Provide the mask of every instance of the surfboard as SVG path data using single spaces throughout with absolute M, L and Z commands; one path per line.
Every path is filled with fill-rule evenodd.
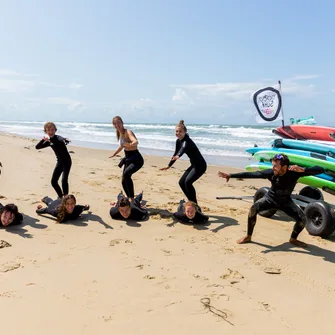
M 287 126 L 283 126 L 276 129 L 279 133 L 283 133 L 296 139 L 308 139 L 325 141 L 329 141 L 333 142 L 335 139 L 330 135 L 335 133 L 335 128 L 319 126 L 311 125 L 291 125 Z
M 325 173 L 324 173 L 314 176 L 316 177 L 327 180 L 331 182 L 335 183 L 335 176 L 329 175 Z M 268 162 L 258 162 L 259 166 L 266 166 L 267 169 L 272 169 L 272 163 Z M 335 187 L 335 184 L 334 185 Z
M 324 188 L 328 188 L 335 191 L 335 183 L 332 182 L 324 179 L 319 178 L 315 176 L 309 176 L 307 177 L 302 177 L 298 179 L 298 182 L 312 187 L 315 187 L 323 189 Z M 257 163 L 253 163 L 247 166 L 246 165 L 246 170 L 249 171 L 257 171 L 272 168 L 272 165 L 268 163 L 259 162 Z
M 296 164 L 305 167 L 319 166 L 323 167 L 326 171 L 327 174 L 335 174 L 335 163 L 330 162 L 310 157 L 307 157 L 289 153 L 286 153 L 286 154 L 290 160 L 291 164 Z M 254 154 L 254 158 L 260 161 L 263 160 L 270 162 L 273 157 L 277 154 L 278 154 L 278 151 L 274 150 L 266 150 L 262 151 L 259 151 Z
M 307 141 L 298 140 L 284 139 L 277 139 L 273 141 L 272 140 L 271 144 L 273 147 L 280 148 L 288 148 L 300 150 L 304 150 L 308 151 L 315 152 L 330 156 L 331 157 L 335 157 L 335 148 L 333 145 L 329 145 L 318 143 Z
M 246 149 L 246 153 L 247 152 L 251 154 L 254 154 L 260 151 L 268 151 L 266 150 L 276 151 L 277 153 L 290 154 L 300 155 L 302 156 L 314 158 L 335 163 L 335 158 L 318 153 L 307 151 L 294 149 L 282 148 L 277 148 L 275 147 L 271 148 L 257 147 L 254 147 Z

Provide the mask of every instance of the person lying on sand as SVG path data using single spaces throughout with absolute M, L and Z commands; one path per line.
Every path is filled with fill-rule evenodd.
M 231 174 L 218 171 L 218 176 L 226 179 L 228 183 L 230 178 L 261 178 L 268 179 L 271 183 L 271 187 L 269 191 L 265 196 L 254 203 L 251 207 L 248 216 L 248 224 L 247 235 L 236 242 L 240 244 L 250 242 L 256 222 L 257 214 L 263 211 L 275 208 L 282 211 L 296 221 L 289 242 L 299 247 L 307 247 L 306 243 L 297 240 L 298 236 L 305 227 L 305 214 L 294 202 L 291 197 L 293 191 L 299 178 L 306 176 L 310 176 L 324 173 L 324 169 L 322 167 L 316 166 L 305 168 L 294 165 L 290 166 L 290 160 L 285 154 L 277 154 L 272 159 L 272 169 L 268 169 L 261 171 L 236 173 Z
M 206 223 L 208 221 L 209 217 L 203 214 L 199 206 L 193 202 L 191 201 L 185 202 L 185 200 L 181 200 L 177 210 L 173 215 L 177 220 L 183 223 L 187 223 L 202 224 Z
M 5 227 L 22 224 L 23 218 L 23 217 L 21 213 L 19 213 L 18 208 L 15 204 L 8 204 L 4 206 L 0 203 L 0 227 Z
M 110 210 L 110 216 L 115 220 L 129 220 L 140 221 L 146 218 L 148 214 L 147 209 L 141 207 L 141 203 L 143 196 L 143 191 L 135 197 L 133 202 L 129 202 L 131 201 L 121 193 L 118 194 L 116 203 L 111 203 L 112 208 Z
M 65 222 L 69 220 L 74 220 L 78 219 L 83 211 L 89 210 L 90 206 L 88 205 L 76 205 L 76 199 L 74 195 L 66 195 L 61 199 L 54 200 L 46 196 L 41 201 L 47 205 L 47 207 L 43 207 L 42 205 L 38 205 L 36 211 L 37 214 L 49 214 L 57 218 L 57 223 L 61 223 Z

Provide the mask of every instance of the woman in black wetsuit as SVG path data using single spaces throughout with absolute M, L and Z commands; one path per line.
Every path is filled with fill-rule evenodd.
M 47 122 L 44 126 L 44 131 L 49 137 L 45 137 L 36 145 L 36 149 L 42 149 L 48 147 L 52 148 L 56 156 L 57 162 L 52 176 L 51 183 L 52 186 L 55 190 L 59 198 L 61 198 L 69 193 L 68 179 L 72 163 L 71 158 L 66 146 L 70 141 L 67 139 L 55 134 L 57 130 L 56 125 L 52 122 Z M 62 173 L 62 190 L 58 183 L 58 179 Z
M 206 172 L 207 166 L 206 162 L 195 143 L 192 141 L 187 133 L 187 129 L 184 124 L 182 119 L 176 127 L 176 135 L 178 139 L 176 141 L 176 148 L 173 156 L 168 166 L 159 170 L 166 170 L 170 168 L 175 162 L 178 159 L 185 153 L 190 159 L 191 165 L 184 173 L 180 179 L 179 184 L 184 193 L 188 200 L 193 202 L 197 204 L 197 200 L 196 193 L 193 183 L 197 180 Z
M 136 172 L 143 166 L 144 162 L 143 158 L 138 149 L 138 141 L 134 133 L 130 130 L 124 128 L 123 120 L 119 116 L 115 116 L 112 121 L 113 125 L 116 130 L 116 136 L 120 143 L 118 148 L 110 158 L 115 157 L 123 148 L 125 153 L 125 157 L 120 161 L 119 165 L 120 169 L 124 164 L 124 167 L 122 177 L 122 185 L 125 192 L 130 201 L 133 202 L 134 200 L 134 187 L 132 179 L 132 175 Z
M 195 203 L 191 201 L 185 202 L 185 200 L 181 200 L 179 206 L 177 210 L 173 215 L 177 220 L 183 223 L 187 223 L 202 224 L 206 223 L 208 221 L 209 217 L 203 214 L 200 209 Z
M 72 195 L 67 195 L 60 199 L 54 200 L 48 197 L 43 197 L 42 202 L 48 206 L 43 208 L 42 205 L 38 205 L 36 212 L 38 214 L 48 214 L 53 216 L 57 218 L 57 223 L 61 223 L 65 222 L 69 220 L 76 220 L 81 214 L 84 210 L 89 210 L 90 206 L 85 204 L 84 206 L 76 204 L 76 198 Z
M 143 195 L 143 193 L 138 194 L 134 199 L 132 203 L 121 193 L 117 196 L 117 203 L 113 203 L 110 211 L 110 215 L 112 219 L 119 220 L 129 220 L 142 221 L 147 217 L 148 213 L 146 209 L 141 207 L 141 203 Z
M 4 206 L 0 203 L 0 227 L 7 227 L 10 225 L 18 225 L 22 223 L 23 219 L 23 217 L 21 213 L 19 213 L 18 208 L 15 204 L 8 204 Z

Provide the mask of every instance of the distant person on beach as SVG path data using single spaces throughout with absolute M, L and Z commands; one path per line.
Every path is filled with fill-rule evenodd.
M 179 206 L 177 210 L 173 215 L 177 220 L 183 223 L 203 224 L 208 222 L 209 217 L 203 214 L 199 206 L 193 202 L 191 201 L 185 202 L 185 200 L 181 200 Z
M 119 116 L 115 116 L 112 121 L 113 125 L 116 130 L 116 136 L 119 142 L 119 147 L 110 158 L 115 157 L 123 148 L 125 153 L 125 157 L 121 160 L 118 166 L 121 168 L 124 166 L 122 177 L 122 185 L 125 192 L 131 203 L 134 201 L 134 185 L 132 179 L 132 175 L 139 170 L 143 166 L 144 162 L 143 158 L 138 149 L 138 141 L 134 133 L 130 130 L 124 128 L 123 120 Z
M 206 172 L 207 168 L 207 164 L 195 143 L 192 140 L 187 133 L 187 129 L 185 125 L 182 119 L 177 126 L 175 132 L 177 137 L 175 151 L 172 158 L 167 167 L 162 168 L 159 170 L 166 170 L 170 168 L 184 153 L 190 158 L 191 165 L 184 173 L 180 179 L 179 184 L 181 188 L 188 200 L 193 202 L 197 204 L 197 200 L 196 193 L 193 183 L 197 180 Z
M 18 211 L 18 207 L 14 204 L 8 204 L 4 206 L 0 203 L 0 227 L 5 227 L 22 224 L 23 219 L 23 215 Z
M 265 196 L 254 203 L 251 207 L 248 216 L 248 224 L 247 235 L 236 242 L 240 244 L 251 242 L 251 239 L 256 222 L 257 214 L 263 211 L 271 209 L 277 209 L 282 211 L 296 221 L 289 242 L 299 247 L 307 247 L 306 243 L 297 240 L 298 236 L 305 227 L 305 214 L 294 202 L 291 197 L 293 191 L 299 178 L 306 176 L 311 176 L 324 173 L 324 169 L 322 167 L 316 166 L 305 168 L 294 165 L 290 166 L 290 160 L 285 154 L 277 154 L 272 159 L 272 169 L 268 169 L 261 171 L 236 173 L 232 174 L 222 172 L 218 172 L 219 177 L 225 178 L 228 182 L 230 178 L 259 178 L 268 179 L 271 183 L 271 188 Z
M 110 210 L 110 216 L 115 220 L 127 220 L 142 221 L 147 217 L 148 213 L 146 209 L 141 207 L 141 203 L 143 196 L 143 191 L 135 197 L 133 202 L 131 203 L 128 198 L 121 193 L 118 194 L 116 203 L 111 203 L 112 207 Z
M 47 207 L 43 207 L 42 205 L 38 205 L 36 211 L 37 214 L 48 214 L 56 218 L 58 223 L 63 223 L 70 220 L 75 220 L 79 218 L 83 211 L 89 210 L 90 206 L 88 205 L 76 205 L 76 199 L 74 195 L 65 195 L 62 199 L 58 199 L 54 200 L 46 196 L 42 200 L 43 203 L 47 205 Z
M 36 149 L 42 149 L 48 147 L 52 148 L 56 156 L 57 162 L 52 176 L 51 183 L 52 186 L 55 190 L 59 198 L 61 198 L 69 193 L 68 179 L 72 163 L 71 158 L 66 146 L 70 141 L 67 139 L 55 134 L 57 130 L 56 125 L 52 122 L 47 122 L 44 126 L 44 132 L 49 136 L 44 138 L 36 145 Z M 62 175 L 62 190 L 58 183 L 61 173 Z

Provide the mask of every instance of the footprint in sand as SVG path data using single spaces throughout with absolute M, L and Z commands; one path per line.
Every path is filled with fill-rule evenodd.
M 21 264 L 13 261 L 14 262 L 8 262 L 4 264 L 0 265 L 0 272 L 6 272 L 11 271 L 17 269 L 21 267 Z
M 11 247 L 11 243 L 10 245 L 7 241 L 1 240 L 0 241 L 0 248 Z
M 117 239 L 112 240 L 110 242 L 110 246 L 114 246 L 118 244 L 119 244 L 124 241 L 125 244 L 131 244 L 134 242 L 130 240 Z
M 226 279 L 232 284 L 240 283 L 239 282 L 240 279 L 244 279 L 244 276 L 237 271 L 232 269 L 228 268 L 226 272 L 219 277 L 222 279 Z
M 142 278 L 147 279 L 152 280 L 156 278 L 153 276 L 147 275 Z

